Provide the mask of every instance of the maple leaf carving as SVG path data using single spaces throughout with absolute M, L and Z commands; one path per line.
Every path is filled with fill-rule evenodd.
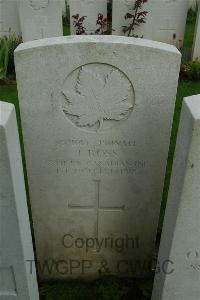
M 116 69 L 114 69 L 106 75 L 102 76 L 87 67 L 81 67 L 78 74 L 78 78 L 74 89 L 65 91 L 62 92 L 65 98 L 65 105 L 63 106 L 63 110 L 67 115 L 71 115 L 77 117 L 76 124 L 81 127 L 87 126 L 91 127 L 98 123 L 99 123 L 99 129 L 102 125 L 104 120 L 114 120 L 118 121 L 126 118 L 133 107 L 134 106 L 126 101 L 132 87 L 131 86 L 130 82 L 126 81 L 121 73 Z

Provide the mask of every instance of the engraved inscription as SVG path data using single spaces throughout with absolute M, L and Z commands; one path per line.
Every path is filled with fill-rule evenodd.
M 17 295 L 17 291 L 15 279 L 14 271 L 12 266 L 8 267 L 0 267 L 0 297 L 3 296 L 12 296 L 16 297 Z
M 105 175 L 109 176 L 112 175 L 127 176 L 135 174 L 138 172 L 143 171 L 146 167 L 147 163 L 143 156 L 142 156 L 134 160 L 134 152 L 138 153 L 137 152 L 136 141 L 124 139 L 125 140 L 115 139 L 112 140 L 108 139 L 98 139 L 92 142 L 86 139 L 78 139 L 74 139 L 58 140 L 56 144 L 59 145 L 59 151 L 62 147 L 64 153 L 67 146 L 68 151 L 71 155 L 67 157 L 63 155 L 56 159 L 49 159 L 45 161 L 45 166 L 51 168 L 54 173 L 62 175 L 66 175 L 75 174 L 73 175 L 81 174 L 94 176 L 99 175 Z
M 49 0 L 29 0 L 29 3 L 31 7 L 35 10 L 39 10 L 43 8 L 46 8 L 49 4 Z
M 114 121 L 114 122 L 127 119 L 133 109 L 134 103 L 134 94 L 132 85 L 128 78 L 118 69 L 109 65 L 96 63 L 82 66 L 70 74 L 69 78 L 65 81 L 64 88 L 62 92 L 63 98 L 62 109 L 66 116 L 77 126 L 81 128 L 91 129 L 96 131 L 103 128 L 104 122 Z
M 104 160 L 101 159 L 97 160 L 87 160 L 85 163 L 80 160 L 76 159 L 72 159 L 70 160 L 57 160 L 48 162 L 54 169 L 57 174 L 82 174 L 95 176 L 96 175 L 115 175 L 126 176 L 135 174 L 137 171 L 145 169 L 146 166 L 146 162 L 142 160 L 140 161 L 135 161 L 130 159 L 124 160 L 110 160 L 112 159 Z

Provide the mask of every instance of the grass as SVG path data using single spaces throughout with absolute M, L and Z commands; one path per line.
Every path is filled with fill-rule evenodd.
M 194 36 L 195 26 L 195 22 L 191 22 L 193 23 L 187 23 L 186 30 L 185 29 L 184 45 L 185 48 L 192 48 Z
M 70 35 L 70 26 L 65 24 L 63 26 L 63 35 L 66 36 Z
M 137 282 L 130 279 L 121 279 L 109 276 L 102 278 L 90 283 L 76 282 L 74 281 L 66 283 L 62 283 L 60 282 L 52 284 L 43 284 L 40 289 L 41 300 L 104 300 L 127 300 L 131 299 L 144 300 L 149 300 L 150 293 L 148 288 L 152 289 L 152 281 L 149 285 L 145 284 L 144 292 L 140 289 L 143 287 L 144 281 L 139 281 Z
M 196 18 L 196 13 L 190 10 L 188 13 L 187 23 L 186 26 L 185 31 L 183 48 L 181 49 L 182 55 L 182 63 L 185 63 L 189 61 L 187 60 L 190 60 L 192 53 L 193 42 L 195 30 Z
M 13 103 L 15 106 L 18 113 L 18 121 L 19 119 L 19 111 L 18 100 L 17 89 L 15 84 L 11 85 L 0 85 L 0 97 L 2 101 L 7 101 L 5 102 Z

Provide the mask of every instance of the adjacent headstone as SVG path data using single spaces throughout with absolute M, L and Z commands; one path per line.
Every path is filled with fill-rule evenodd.
M 195 32 L 193 48 L 193 50 L 192 58 L 195 62 L 195 60 L 200 60 L 200 2 L 199 5 L 198 14 L 197 16 Z
M 8 36 L 12 34 L 19 35 L 21 35 L 20 25 L 18 12 L 17 7 L 17 1 L 15 0 L 0 0 L 0 37 L 4 36 Z
M 63 15 L 67 14 L 66 13 L 66 4 L 65 0 L 59 0 L 61 1 L 62 11 Z
M 24 42 L 39 39 L 50 37 L 63 36 L 62 13 L 62 4 L 60 0 L 20 0 L 18 4 L 19 8 L 20 21 L 22 33 L 23 40 Z
M 125 36 L 123 35 L 128 35 L 128 33 L 125 34 L 123 28 L 124 30 L 124 26 L 128 26 L 130 24 L 130 20 L 128 18 L 126 21 L 125 17 L 127 13 L 132 13 L 134 8 L 135 0 L 113 0 L 112 19 L 112 34 L 115 35 L 120 35 Z M 153 38 L 152 37 L 152 29 L 147 26 L 146 25 L 141 23 L 140 27 L 136 30 L 134 31 L 135 35 L 144 36 L 148 36 L 149 39 Z M 149 21 L 151 14 L 151 10 L 150 12 L 152 0 L 149 2 L 151 3 L 144 3 L 141 10 L 148 11 L 147 20 Z
M 169 300 L 173 299 L 180 300 L 196 300 L 200 298 L 200 288 L 199 284 L 200 278 L 200 234 L 199 230 L 200 226 L 200 216 L 199 218 L 200 206 L 199 198 L 200 192 L 200 180 L 199 176 L 200 172 L 200 95 L 185 98 L 182 110 L 175 155 L 174 163 L 166 212 L 158 260 L 158 267 L 156 275 L 152 300 Z
M 184 36 L 188 7 L 188 0 L 148 0 L 142 7 L 141 11 L 147 11 L 148 13 L 146 17 L 146 23 L 140 25 L 135 27 L 134 33 L 140 37 L 141 35 L 145 38 L 153 40 L 167 43 L 172 44 L 178 47 L 183 45 Z M 124 35 L 123 26 L 130 24 L 130 19 L 125 20 L 126 13 L 132 13 L 135 1 L 136 0 L 113 0 L 113 8 L 112 27 L 114 35 Z
M 97 25 L 98 16 L 100 13 L 103 17 L 104 18 L 102 19 L 107 18 L 107 0 L 97 0 L 99 1 L 91 0 L 69 0 L 70 14 L 71 34 L 74 35 L 79 34 L 77 35 L 84 34 L 95 34 L 97 29 L 101 26 Z M 79 20 L 83 17 L 85 17 L 83 21 Z M 81 29 L 83 27 L 84 32 L 83 33 Z M 106 30 L 106 27 L 103 29 Z
M 191 10 L 196 11 L 197 5 L 197 0 L 188 0 L 189 2 L 189 9 L 193 9 Z
M 4 102 L 0 102 L 0 189 L 0 299 L 5 300 L 3 299 L 9 300 L 13 299 L 20 300 L 39 300 L 34 262 L 34 258 L 29 220 L 27 206 L 22 164 L 21 159 L 20 149 L 15 112 L 13 105 Z
M 49 259 L 52 266 L 51 272 L 40 272 L 41 277 L 45 279 L 56 278 L 95 277 L 104 272 L 126 276 L 146 275 L 151 268 L 150 264 L 153 253 L 165 172 L 180 62 L 180 53 L 175 47 L 145 40 L 111 36 L 69 36 L 26 43 L 18 47 L 15 53 L 15 60 L 28 174 L 38 259 L 42 264 Z

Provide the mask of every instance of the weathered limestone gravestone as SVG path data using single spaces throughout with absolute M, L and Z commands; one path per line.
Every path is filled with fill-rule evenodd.
M 176 91 L 180 60 L 180 54 L 175 47 L 145 40 L 111 36 L 70 36 L 26 43 L 18 47 L 15 53 L 15 59 L 29 183 L 37 248 L 38 259 L 42 263 L 51 260 L 52 267 L 51 272 L 40 272 L 42 278 L 82 277 L 93 277 L 105 272 L 126 276 L 144 275 L 148 273 L 153 251 L 160 206 Z
M 65 14 L 66 12 L 66 4 L 65 0 L 61 0 L 62 9 L 62 13 Z
M 23 40 L 24 42 L 43 38 L 59 36 L 63 35 L 62 18 L 62 4 L 60 0 L 20 0 L 18 4 L 19 9 L 20 21 L 22 33 Z
M 187 15 L 188 9 L 188 0 L 164 0 L 164 6 L 161 0 L 157 6 L 157 0 L 155 0 L 155 11 L 152 15 L 153 33 L 153 40 L 156 40 L 172 44 L 180 48 L 183 45 L 185 29 Z M 157 27 L 156 23 L 157 21 L 160 27 Z M 156 17 L 159 19 L 155 21 Z
M 200 278 L 200 232 L 199 234 L 200 220 L 199 216 L 200 206 L 199 198 L 200 190 L 199 180 L 200 168 L 200 95 L 185 98 L 183 105 L 175 155 L 173 170 L 163 230 L 158 260 L 160 271 L 156 274 L 152 300 L 169 300 L 173 299 L 180 300 L 186 300 L 190 299 L 195 300 L 199 299 L 200 295 L 200 288 L 199 284 Z
M 185 28 L 187 14 L 188 8 L 188 0 L 164 0 L 160 1 L 156 0 L 149 0 L 143 7 L 145 11 L 148 11 L 147 19 L 145 24 L 141 24 L 134 32 L 140 36 L 144 36 L 144 38 L 167 43 L 180 47 L 183 43 Z M 123 26 L 129 24 L 129 20 L 126 21 L 124 17 L 125 17 L 126 13 L 131 12 L 134 6 L 135 0 L 125 0 L 121 1 L 117 0 L 113 0 L 113 19 L 112 26 L 114 35 L 124 35 Z
M 39 300 L 34 262 L 34 258 L 29 220 L 27 207 L 23 173 L 20 150 L 14 106 L 8 103 L 0 102 L 0 188 L 0 299 L 5 300 L 3 299 L 9 300 L 13 299 L 20 300 Z M 32 261 L 31 265 L 32 269 L 30 267 L 28 260 Z
M 78 31 L 77 25 L 76 27 L 74 23 L 75 19 L 73 16 L 79 15 L 79 19 L 80 18 L 85 16 L 86 17 L 82 24 L 82 25 L 85 29 L 85 33 L 88 34 L 95 34 L 95 33 L 99 26 L 96 23 L 98 18 L 98 14 L 102 14 L 104 18 L 107 18 L 107 0 L 97 0 L 99 1 L 91 0 L 69 0 L 70 12 L 71 33 L 72 34 L 77 34 L 77 29 Z
M 189 8 L 191 8 L 194 12 L 196 10 L 197 2 L 197 0 L 188 0 L 189 2 Z
M 195 60 L 200 60 L 200 4 L 199 2 L 198 16 L 197 16 L 195 32 L 194 42 L 193 46 L 193 50 L 192 59 Z
M 21 33 L 20 29 L 20 25 L 18 13 L 17 8 L 17 1 L 13 0 L 0 0 L 0 37 L 3 36 L 9 36 L 7 35 L 13 34 L 20 35 Z
M 115 35 L 125 35 L 124 31 L 123 30 L 123 26 L 127 26 L 128 25 L 130 21 L 129 20 L 125 20 L 125 16 L 128 12 L 132 12 L 134 6 L 135 0 L 121 0 L 123 1 L 117 0 L 113 0 L 112 20 L 112 34 Z M 139 28 L 134 32 L 140 36 L 143 35 L 146 37 L 146 34 L 150 40 L 152 36 L 152 29 L 145 25 L 146 24 L 141 24 Z M 148 12 L 148 17 L 147 15 L 148 22 L 150 17 L 151 0 L 150 3 L 145 3 L 143 6 L 143 10 L 149 11 Z

